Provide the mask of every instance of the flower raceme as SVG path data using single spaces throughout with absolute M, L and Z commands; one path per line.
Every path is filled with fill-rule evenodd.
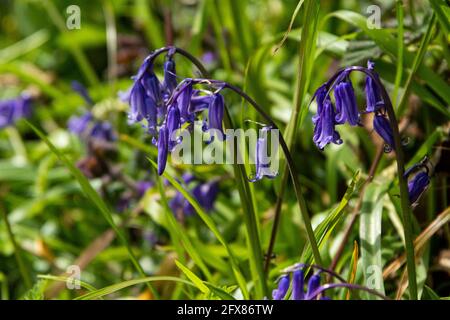
M 219 142 L 227 138 L 223 129 L 223 121 L 225 110 L 225 101 L 221 91 L 229 85 L 224 82 L 210 79 L 188 78 L 177 81 L 176 68 L 173 56 L 176 51 L 176 48 L 162 48 L 152 53 L 146 58 L 133 78 L 134 82 L 126 97 L 130 105 L 129 119 L 133 122 L 142 122 L 146 127 L 148 132 L 153 138 L 151 142 L 157 146 L 158 152 L 157 171 L 160 176 L 164 173 L 169 153 L 173 151 L 175 147 L 183 141 L 183 130 L 190 132 L 194 129 L 194 123 L 198 120 L 202 120 L 202 130 L 210 134 L 209 144 L 217 135 Z M 262 153 L 266 151 L 263 145 L 267 139 L 259 139 L 256 148 L 256 174 L 250 181 L 256 181 L 266 177 L 271 178 L 276 176 L 276 172 L 271 172 L 269 167 L 263 160 Z M 154 71 L 154 61 L 158 55 L 167 51 L 166 58 L 163 68 L 163 81 L 160 82 Z
M 375 131 L 384 141 L 389 148 L 385 149 L 390 152 L 394 147 L 394 142 L 392 130 L 386 114 L 385 104 L 381 97 L 381 92 L 382 88 L 379 87 L 378 75 L 374 70 L 374 63 L 369 61 L 367 68 L 359 67 L 348 67 L 339 71 L 327 82 L 317 89 L 314 95 L 317 105 L 317 113 L 312 119 L 314 126 L 314 132 L 313 141 L 321 151 L 329 143 L 342 144 L 339 134 L 335 129 L 336 126 L 347 123 L 352 126 L 360 125 L 360 117 L 361 113 L 374 113 L 373 126 Z M 366 74 L 365 90 L 366 98 L 366 107 L 364 112 L 359 111 L 353 87 L 349 77 L 352 71 L 359 71 Z M 334 106 L 330 96 L 330 92 L 334 92 Z
M 210 212 L 214 208 L 214 204 L 218 194 L 219 190 L 219 184 L 217 180 L 206 182 L 200 181 L 190 174 L 184 174 L 182 177 L 184 183 L 189 187 L 193 185 L 192 194 L 193 196 L 199 204 L 206 212 Z M 181 217 L 184 215 L 191 216 L 196 212 L 192 206 L 184 197 L 180 192 L 177 192 L 175 196 L 170 200 L 169 205 L 173 212 L 177 217 Z
M 174 50 L 169 49 L 163 68 L 163 79 L 161 83 L 154 72 L 154 61 L 161 51 L 157 51 L 151 54 L 146 58 L 136 74 L 133 78 L 134 82 L 129 92 L 128 100 L 130 105 L 129 119 L 133 122 L 146 122 L 148 133 L 153 136 L 153 143 L 157 145 L 158 151 L 158 174 L 162 174 L 165 170 L 168 154 L 182 139 L 172 139 L 175 132 L 183 127 L 192 128 L 195 121 L 204 110 L 208 110 L 208 119 L 205 123 L 204 130 L 211 128 L 222 132 L 222 123 L 224 112 L 224 97 L 219 93 L 220 89 L 214 92 L 204 90 L 200 91 L 193 87 L 199 82 L 188 78 L 178 82 L 176 72 L 176 65 L 173 59 Z
M 318 296 L 315 292 L 321 287 L 320 284 L 321 278 L 319 273 L 313 274 L 309 279 L 306 292 L 304 286 L 305 280 L 304 271 L 301 269 L 292 272 L 292 291 L 291 300 L 317 300 Z M 290 285 L 290 275 L 288 274 L 281 277 L 279 281 L 277 289 L 273 290 L 272 295 L 273 300 L 283 300 L 286 295 Z M 323 296 L 319 300 L 328 300 L 328 297 Z
M 375 296 L 387 299 L 384 295 L 376 291 L 366 287 L 348 283 L 340 276 L 334 272 L 325 268 L 315 265 L 310 265 L 299 263 L 285 269 L 283 274 L 280 278 L 278 282 L 277 288 L 272 291 L 272 296 L 273 300 L 281 300 L 289 298 L 287 295 L 290 287 L 292 285 L 290 300 L 330 300 L 330 298 L 324 295 L 325 291 L 335 288 L 347 288 L 351 290 L 360 290 L 368 292 Z M 332 278 L 339 281 L 336 283 L 331 283 L 321 284 L 321 275 L 325 273 L 330 281 Z M 305 291 L 305 271 L 308 267 L 312 270 L 318 270 L 309 277 Z

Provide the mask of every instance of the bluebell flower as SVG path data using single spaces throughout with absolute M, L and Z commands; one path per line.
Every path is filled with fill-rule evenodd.
M 8 126 L 13 124 L 14 108 L 14 102 L 11 100 L 8 100 L 4 101 L 0 101 L 0 129 Z
M 144 117 L 145 113 L 144 113 L 146 101 L 146 93 L 144 88 L 142 84 L 138 81 L 133 86 L 130 92 L 129 97 L 129 102 L 131 109 L 129 115 L 129 119 L 133 121 L 138 122 L 145 118 Z
M 261 130 L 260 137 L 259 136 L 256 143 L 255 160 L 256 172 L 253 178 L 249 179 L 251 183 L 260 180 L 265 177 L 272 179 L 277 176 L 278 172 L 272 172 L 271 167 L 270 161 L 268 153 L 268 136 L 267 131 L 271 129 L 266 127 Z
M 208 123 L 209 129 L 213 129 L 218 130 L 221 134 L 218 140 L 222 140 L 224 135 L 222 124 L 224 113 L 224 100 L 223 96 L 219 93 L 215 93 L 217 94 L 212 95 L 208 109 Z
M 99 121 L 94 124 L 90 132 L 90 136 L 91 138 L 103 141 L 110 142 L 116 140 L 116 136 L 113 129 L 112 125 L 109 122 L 105 121 Z
M 143 197 L 147 190 L 154 186 L 154 183 L 151 181 L 146 180 L 136 181 L 136 189 L 139 198 Z
M 319 121 L 321 113 L 322 113 L 323 107 L 325 101 L 330 99 L 327 95 L 327 89 L 326 85 L 321 85 L 316 91 L 314 95 L 315 100 L 316 98 L 317 108 L 317 113 L 312 118 L 313 123 L 315 124 Z
M 319 149 L 323 149 L 327 144 L 331 142 L 339 144 L 342 143 L 338 133 L 334 129 L 335 125 L 340 125 L 346 122 L 353 126 L 360 125 L 360 112 L 358 108 L 354 91 L 349 77 L 352 72 L 363 72 L 366 76 L 366 83 L 365 87 L 367 104 L 366 111 L 375 113 L 373 124 L 375 130 L 384 140 L 388 146 L 387 151 L 394 149 L 394 143 L 393 134 L 386 116 L 386 110 L 382 95 L 384 89 L 380 83 L 378 75 L 374 70 L 374 63 L 369 61 L 367 68 L 356 66 L 352 66 L 341 69 L 324 84 L 317 89 L 313 97 L 316 101 L 318 106 L 317 114 L 312 119 L 315 126 L 314 131 L 313 140 Z M 336 110 L 334 107 L 329 96 L 330 91 L 334 91 Z
M 180 115 L 184 123 L 185 122 L 192 120 L 192 115 L 190 111 L 190 104 L 193 92 L 193 85 L 189 78 L 187 79 L 184 85 L 180 89 L 181 91 L 176 100 L 176 103 L 178 108 L 180 112 Z
M 290 279 L 289 275 L 286 275 L 282 276 L 278 283 L 278 288 L 272 291 L 272 296 L 273 300 L 283 300 L 289 288 L 290 283 Z
M 164 125 L 159 129 L 159 134 L 157 146 L 158 150 L 158 159 L 157 163 L 158 169 L 158 175 L 162 175 L 165 169 L 169 150 L 168 151 L 169 145 L 168 146 L 169 139 L 168 134 L 168 129 L 166 125 Z
M 359 113 L 357 105 L 356 99 L 352 85 L 350 81 L 344 81 L 338 84 L 337 84 L 334 90 L 336 109 L 336 115 L 335 117 L 336 123 L 341 124 L 348 122 L 350 125 L 355 126 L 359 124 Z
M 412 167 L 405 171 L 404 176 L 407 181 L 408 186 L 408 190 L 410 203 L 414 206 L 418 203 L 417 202 L 421 196 L 426 190 L 431 182 L 428 168 L 426 164 L 428 162 L 428 158 L 426 157 L 422 161 L 412 166 Z
M 214 207 L 214 204 L 218 194 L 219 190 L 219 185 L 217 181 L 210 181 L 212 182 L 200 183 L 193 189 L 192 193 L 194 197 L 198 202 L 203 209 L 207 212 L 211 211 Z M 189 203 L 189 206 L 193 209 L 193 208 Z
M 197 181 L 192 174 L 185 174 L 182 178 L 184 182 L 188 187 L 189 189 L 191 184 L 195 184 L 192 190 L 192 195 L 198 203 L 206 212 L 210 212 L 214 208 L 214 204 L 218 194 L 219 190 L 219 185 L 218 181 L 212 180 L 214 181 L 205 182 Z M 192 206 L 184 197 L 180 192 L 177 192 L 174 198 L 170 199 L 169 205 L 174 214 L 178 217 L 182 215 L 190 216 L 194 214 L 195 210 Z
M 11 99 L 0 101 L 0 129 L 14 124 L 18 120 L 30 116 L 31 112 L 31 98 L 28 94 L 23 94 L 15 99 Z
M 210 105 L 214 96 L 212 95 L 198 95 L 198 91 L 194 92 L 191 98 L 190 104 L 190 108 L 189 112 L 194 113 L 200 112 L 209 108 Z
M 175 63 L 172 59 L 168 59 L 164 64 L 164 76 L 163 87 L 165 92 L 172 93 L 175 89 L 177 86 L 177 81 Z
M 375 112 L 379 110 L 384 107 L 384 102 L 381 96 L 381 92 L 380 88 L 376 85 L 375 81 L 370 76 L 366 76 L 365 84 L 366 104 L 366 111 L 369 112 Z M 368 61 L 368 69 L 373 71 L 375 63 Z M 378 77 L 377 73 L 376 76 Z
M 301 269 L 293 271 L 293 277 L 292 286 L 293 284 L 292 292 L 292 296 L 293 300 L 304 300 L 305 296 L 304 287 L 304 271 Z
M 73 133 L 78 135 L 82 135 L 82 133 L 86 131 L 89 125 L 93 119 L 92 114 L 91 112 L 87 112 L 82 115 L 78 117 L 79 116 L 73 116 L 69 119 L 68 124 L 68 130 Z
M 168 136 L 169 142 L 169 151 L 171 151 L 176 144 L 177 141 L 175 140 L 174 139 L 173 133 L 177 131 L 180 127 L 181 126 L 179 109 L 176 107 L 171 107 L 168 112 L 167 119 Z
M 319 115 L 316 119 L 313 137 L 313 141 L 321 151 L 328 143 L 341 144 L 342 142 L 339 133 L 335 129 L 336 122 L 335 121 L 335 112 L 331 100 L 328 98 L 324 100 L 322 109 Z
M 321 280 L 320 273 L 313 274 L 309 279 L 306 292 L 304 286 L 305 281 L 304 276 L 304 272 L 301 268 L 293 272 L 292 283 L 292 291 L 291 300 L 316 300 L 320 296 L 316 293 L 322 288 L 320 284 Z M 273 300 L 281 300 L 285 299 L 288 289 L 290 285 L 290 279 L 289 274 L 282 276 L 279 282 L 277 289 L 273 290 L 272 294 Z M 324 300 L 324 297 L 319 298 Z
M 419 172 L 409 181 L 408 182 L 408 187 L 409 199 L 412 204 L 414 204 L 428 187 L 430 183 L 430 178 L 426 172 Z
M 374 115 L 373 124 L 374 129 L 378 134 L 385 142 L 389 147 L 388 151 L 389 150 L 394 149 L 395 144 L 394 141 L 392 129 L 390 125 L 390 123 L 388 119 L 385 115 L 378 113 Z

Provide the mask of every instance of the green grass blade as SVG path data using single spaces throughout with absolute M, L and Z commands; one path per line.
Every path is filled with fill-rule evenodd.
M 209 288 L 205 285 L 201 279 L 196 276 L 193 272 L 189 270 L 189 268 L 185 266 L 177 260 L 175 260 L 175 263 L 178 268 L 185 274 L 188 279 L 192 281 L 192 282 L 202 293 L 206 295 L 210 293 L 210 292 Z
M 222 244 L 226 250 L 228 254 L 236 281 L 241 289 L 244 296 L 247 300 L 249 298 L 248 291 L 246 285 L 245 279 L 242 274 L 239 268 L 237 260 L 233 252 L 226 242 L 215 225 L 213 221 L 205 211 L 201 207 L 195 199 L 182 187 L 180 183 L 169 174 L 168 174 L 167 169 L 163 174 L 164 178 L 166 178 L 178 192 L 180 192 L 184 197 L 192 206 L 195 210 L 199 216 L 208 227 L 218 240 Z M 150 163 L 157 169 L 157 164 L 153 160 L 149 159 Z
M 43 279 L 55 281 L 66 282 L 69 280 L 73 281 L 73 278 L 63 276 L 43 275 L 38 275 L 38 278 Z M 97 290 L 97 289 L 88 283 L 81 280 L 78 280 L 81 287 L 91 292 L 93 292 Z
M 73 300 L 89 300 L 98 299 L 110 294 L 111 294 L 128 287 L 140 284 L 162 281 L 168 281 L 177 282 L 194 287 L 196 286 L 189 281 L 175 277 L 169 276 L 155 276 L 151 277 L 147 277 L 138 279 L 134 279 L 122 282 L 102 288 L 95 291 L 90 292 L 84 295 L 78 297 Z
M 167 199 L 164 192 L 163 185 L 161 180 L 158 175 L 157 182 L 163 205 L 168 228 L 170 236 L 175 247 L 177 252 L 178 257 L 183 263 L 184 250 L 180 247 L 180 241 L 186 251 L 195 263 L 205 275 L 207 279 L 211 279 L 211 274 L 209 270 L 203 261 L 202 257 L 198 253 L 194 246 L 190 240 L 186 232 L 181 227 L 171 211 L 168 205 Z
M 68 169 L 78 182 L 86 196 L 92 201 L 102 214 L 105 219 L 110 225 L 115 232 L 118 238 L 126 248 L 132 263 L 140 275 L 145 277 L 145 273 L 137 260 L 126 238 L 114 222 L 112 215 L 107 206 L 91 185 L 86 177 L 82 174 L 80 170 L 74 166 L 72 162 L 56 148 L 44 134 L 32 124 L 25 120 L 28 125 L 47 145 L 49 148 Z M 148 284 L 150 290 L 157 296 L 157 293 L 152 286 Z
M 385 193 L 380 185 L 373 182 L 368 185 L 364 195 L 363 203 L 361 208 L 359 233 L 360 239 L 361 253 L 362 267 L 366 285 L 384 294 L 384 284 L 382 274 L 383 267 L 381 253 L 381 229 L 383 205 L 382 197 Z
M 392 103 L 395 109 L 397 106 L 397 102 L 398 94 L 401 82 L 403 70 L 403 63 L 404 41 L 404 9 L 402 0 L 397 0 L 396 5 L 397 25 L 398 23 L 397 32 L 397 54 L 396 73 L 395 80 L 394 89 L 392 97 Z

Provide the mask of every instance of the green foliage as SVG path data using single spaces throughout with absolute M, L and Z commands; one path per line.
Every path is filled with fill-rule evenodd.
M 313 128 L 311 118 L 317 111 L 316 102 L 311 103 L 315 90 L 340 68 L 350 64 L 364 66 L 371 59 L 393 102 L 400 126 L 407 169 L 428 156 L 432 183 L 413 209 L 413 216 L 418 292 L 420 299 L 448 299 L 450 279 L 443 260 L 450 244 L 448 220 L 442 220 L 448 209 L 448 158 L 450 121 L 449 48 L 450 10 L 445 0 L 395 1 L 377 2 L 381 11 L 381 29 L 370 28 L 366 2 L 301 0 L 297 1 L 266 0 L 120 1 L 75 1 L 81 11 L 81 29 L 70 30 L 66 25 L 67 9 L 74 1 L 5 1 L 0 11 L 0 102 L 27 92 L 33 98 L 32 115 L 0 130 L 0 297 L 4 299 L 119 299 L 126 298 L 169 299 L 268 299 L 282 271 L 297 263 L 322 262 L 324 268 L 334 264 L 334 271 L 355 285 L 370 286 L 370 281 L 381 284 L 377 291 L 391 298 L 409 299 L 406 283 L 404 234 L 394 153 L 384 154 L 376 161 L 382 143 L 372 128 L 371 114 L 362 114 L 362 127 L 338 126 L 344 144 L 328 146 L 320 152 L 312 142 Z M 198 165 L 176 164 L 169 159 L 164 176 L 158 177 L 155 170 L 158 152 L 145 128 L 127 121 L 128 103 L 119 100 L 117 92 L 129 90 L 133 76 L 150 51 L 172 44 L 192 54 L 204 64 L 210 78 L 226 81 L 247 92 L 278 125 L 292 155 L 294 177 L 298 178 L 297 194 L 293 188 L 285 156 L 281 157 L 278 177 L 251 183 L 247 179 L 253 172 L 252 165 Z M 117 137 L 113 144 L 96 149 L 85 135 L 80 138 L 67 130 L 69 118 L 90 111 L 98 121 L 109 121 Z M 248 103 L 236 95 L 225 93 L 226 109 L 225 127 L 257 128 L 268 123 Z M 197 182 L 219 181 L 219 192 L 212 210 L 207 211 L 182 177 L 186 172 L 194 175 Z M 186 59 L 175 55 L 178 79 L 204 76 Z M 374 299 L 369 293 L 330 289 L 325 294 L 331 298 Z M 365 109 L 364 76 L 351 75 L 360 110 Z M 93 100 L 91 106 L 70 87 L 73 79 L 85 84 Z M 71 290 L 66 287 L 72 265 L 80 267 L 80 289 Z M 173 212 L 172 202 L 176 195 L 182 195 L 194 213 Z M 136 188 L 140 181 L 152 182 L 142 195 Z M 163 57 L 156 62 L 155 72 L 161 78 Z M 320 252 L 313 252 L 310 241 L 315 236 Z M 266 258 L 265 254 L 272 243 L 274 256 Z M 374 177 L 367 177 L 375 160 Z M 276 238 L 273 221 L 279 216 Z M 351 226 L 354 210 L 358 214 Z

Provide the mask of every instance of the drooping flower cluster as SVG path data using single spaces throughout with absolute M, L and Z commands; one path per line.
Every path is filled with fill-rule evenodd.
M 84 175 L 90 178 L 104 177 L 112 175 L 109 161 L 116 156 L 116 148 L 113 142 L 116 140 L 116 134 L 111 124 L 107 121 L 95 119 L 94 115 L 88 111 L 79 116 L 72 116 L 67 123 L 68 130 L 77 135 L 87 144 L 87 155 L 77 162 L 77 167 L 82 171 Z M 94 102 L 83 85 L 77 82 L 72 82 L 72 88 L 86 101 L 87 105 L 92 106 Z
M 409 168 L 409 169 L 405 171 L 404 176 L 407 181 L 409 198 L 410 202 L 413 206 L 417 205 L 417 202 L 421 196 L 427 189 L 430 183 L 430 170 L 427 165 L 428 160 L 426 157 L 425 159 Z
M 291 300 L 332 300 L 323 294 L 330 289 L 339 288 L 347 288 L 351 290 L 362 290 L 386 300 L 387 297 L 375 290 L 355 284 L 346 282 L 341 276 L 331 270 L 315 265 L 310 265 L 299 263 L 284 269 L 284 275 L 280 277 L 277 288 L 272 293 L 272 298 L 275 300 L 282 300 L 288 298 L 287 294 L 292 283 L 292 288 L 290 296 Z M 305 288 L 305 270 L 309 269 L 317 271 L 311 275 Z M 321 284 L 321 274 L 327 274 L 329 280 L 333 279 L 338 281 Z
M 30 96 L 26 94 L 22 94 L 22 95 L 14 99 L 0 101 L 0 129 L 14 124 L 18 119 L 30 116 L 31 112 L 31 104 L 32 100 Z
M 212 210 L 219 191 L 219 185 L 218 181 L 213 180 L 208 182 L 203 182 L 199 181 L 191 174 L 184 174 L 182 178 L 184 182 L 188 187 L 192 187 L 192 194 L 195 199 L 203 209 L 207 212 Z M 184 197 L 180 192 L 177 192 L 174 198 L 170 199 L 169 205 L 173 213 L 178 217 L 185 215 L 189 216 L 194 214 L 195 210 L 192 206 Z
M 291 299 L 294 300 L 327 300 L 330 298 L 323 296 L 319 298 L 321 285 L 320 286 L 321 278 L 320 273 L 313 274 L 309 279 L 306 290 L 305 292 L 305 275 L 303 269 L 298 269 L 292 272 L 292 290 Z M 289 273 L 282 276 L 279 280 L 277 289 L 273 290 L 272 295 L 273 300 L 281 300 L 285 299 L 287 293 L 291 283 L 290 275 Z
M 328 143 L 341 144 L 342 140 L 339 134 L 336 130 L 336 126 L 347 123 L 352 126 L 359 126 L 361 113 L 358 108 L 355 93 L 350 78 L 351 71 L 359 71 L 366 74 L 365 90 L 366 100 L 366 107 L 364 113 L 374 113 L 373 128 L 385 142 L 387 146 L 386 151 L 391 151 L 394 147 L 394 142 L 393 135 L 388 118 L 382 94 L 381 82 L 379 80 L 378 75 L 374 70 L 374 63 L 368 61 L 368 68 L 358 67 L 348 67 L 341 70 L 328 81 L 316 90 L 314 95 L 317 105 L 317 113 L 312 119 L 314 126 L 314 130 L 313 141 L 321 151 Z M 334 105 L 330 96 L 331 91 L 334 95 Z
M 191 130 L 199 113 L 208 110 L 207 121 L 204 120 L 203 130 L 216 129 L 222 132 L 222 122 L 224 111 L 224 97 L 219 93 L 220 89 L 213 92 L 204 90 L 199 90 L 194 87 L 199 82 L 189 78 L 178 82 L 176 73 L 175 62 L 173 58 L 176 48 L 170 48 L 167 54 L 163 69 L 163 82 L 159 80 L 154 71 L 154 60 L 163 51 L 159 50 L 146 57 L 137 74 L 133 77 L 134 83 L 127 98 L 130 105 L 129 119 L 133 122 L 144 122 L 148 131 L 153 137 L 153 143 L 158 147 L 158 174 L 160 175 L 164 172 L 168 155 L 182 139 L 176 135 L 182 127 Z

